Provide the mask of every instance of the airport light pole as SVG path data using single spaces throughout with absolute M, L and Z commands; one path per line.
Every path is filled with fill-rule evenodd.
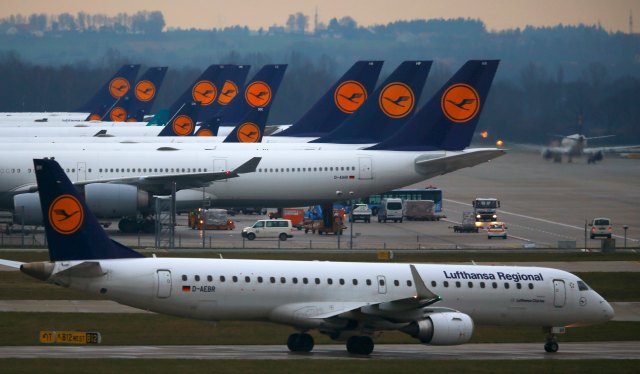
M 629 225 L 625 225 L 623 226 L 624 232 L 624 247 L 626 250 L 627 246 L 627 231 L 629 227 L 627 226 Z
M 350 227 L 350 249 L 353 249 L 353 226 L 354 228 L 353 216 L 352 212 L 353 208 L 353 197 L 354 193 L 353 191 L 349 191 L 349 195 L 350 197 L 349 201 L 350 207 L 349 206 L 350 215 L 349 213 Z

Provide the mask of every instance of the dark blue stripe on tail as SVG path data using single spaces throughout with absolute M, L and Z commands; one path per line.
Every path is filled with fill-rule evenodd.
M 125 258 L 139 258 L 144 256 L 129 248 L 109 239 L 95 217 L 90 211 L 84 202 L 84 198 L 72 184 L 56 161 L 47 159 L 35 159 L 34 164 L 44 223 L 49 249 L 49 256 L 51 261 L 108 259 Z
M 375 150 L 403 150 L 410 151 L 433 150 L 448 150 L 452 151 L 461 150 L 469 146 L 485 103 L 500 60 L 471 60 L 464 64 L 461 69 L 415 114 L 411 120 L 390 138 L 368 149 Z
M 353 113 L 347 108 L 341 109 L 337 104 L 342 100 L 360 106 L 373 91 L 383 63 L 382 61 L 358 61 L 318 100 L 310 110 L 288 128 L 274 136 L 313 137 L 324 136 L 336 128 Z M 361 85 L 366 93 L 352 92 L 348 96 L 337 91 L 338 87 L 350 88 L 345 86 L 350 81 L 354 81 Z

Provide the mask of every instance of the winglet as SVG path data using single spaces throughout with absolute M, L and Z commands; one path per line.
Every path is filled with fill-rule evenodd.
M 421 305 L 423 306 L 429 305 L 441 300 L 441 297 L 435 294 L 429 290 L 421 277 L 418 272 L 415 266 L 411 264 L 410 267 L 411 272 L 416 289 L 416 298 L 418 299 L 425 300 L 426 304 Z
M 262 157 L 254 157 L 249 160 L 230 172 L 231 175 L 236 176 L 240 174 L 248 173 L 252 173 L 256 171 L 257 167 L 260 162 Z

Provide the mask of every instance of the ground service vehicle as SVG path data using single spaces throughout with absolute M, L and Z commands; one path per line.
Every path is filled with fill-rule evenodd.
M 611 238 L 613 229 L 610 218 L 594 218 L 590 224 L 591 228 L 590 233 L 590 239 L 594 239 L 597 237 L 602 237 Z
M 488 239 L 492 239 L 494 237 L 499 237 L 503 239 L 507 239 L 507 228 L 503 222 L 491 222 L 487 228 L 487 231 Z
M 465 233 L 472 233 L 470 232 L 478 233 L 478 227 L 476 223 L 474 212 L 463 212 L 462 217 L 461 224 L 453 226 L 454 232 Z
M 500 201 L 495 198 L 476 198 L 472 203 L 474 210 L 476 221 L 481 222 L 488 222 L 497 221 L 497 210 L 500 206 Z
M 408 220 L 421 220 L 434 221 L 439 220 L 444 216 L 436 214 L 434 210 L 435 206 L 434 201 L 430 200 L 408 200 L 404 202 L 404 218 Z
M 346 228 L 344 225 L 344 219 L 345 213 L 343 208 L 335 208 L 330 204 L 325 204 L 321 206 L 310 207 L 309 210 L 305 213 L 305 217 L 303 227 L 306 234 L 310 231 L 315 234 L 317 231 L 319 235 L 324 234 L 332 234 L 341 235 Z
M 266 219 L 264 220 L 259 220 L 252 226 L 244 228 L 241 235 L 249 240 L 253 240 L 257 238 L 277 238 L 282 241 L 284 241 L 293 236 L 293 226 L 290 220 L 284 219 Z
M 202 230 L 204 225 L 204 230 L 231 230 L 235 229 L 235 222 L 228 218 L 228 213 L 226 209 L 199 209 L 189 213 L 189 228 L 194 229 Z
M 396 189 L 379 194 L 373 194 L 360 200 L 360 202 L 368 204 L 371 210 L 373 215 L 377 215 L 380 203 L 383 198 L 400 198 L 405 202 L 412 200 L 430 200 L 434 202 L 434 211 L 437 213 L 442 211 L 442 190 L 434 187 L 426 187 L 428 188 L 404 189 Z
M 404 207 L 402 199 L 398 198 L 384 198 L 381 202 L 379 210 L 377 216 L 379 222 L 385 222 L 388 220 L 392 220 L 395 222 L 403 222 L 403 215 Z
M 355 222 L 359 220 L 363 221 L 369 224 L 371 219 L 372 214 L 372 210 L 368 206 L 367 204 L 360 203 L 358 204 L 353 204 L 350 215 L 350 221 Z

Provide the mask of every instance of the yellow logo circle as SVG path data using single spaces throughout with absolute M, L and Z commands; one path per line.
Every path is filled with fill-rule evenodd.
M 109 85 L 109 91 L 111 95 L 115 98 L 119 98 L 125 95 L 128 91 L 130 87 L 130 83 L 126 79 L 121 77 L 117 77 L 112 80 Z
M 194 127 L 194 123 L 192 119 L 188 116 L 184 115 L 181 115 L 176 117 L 173 121 L 172 126 L 174 133 L 180 136 L 184 136 L 188 135 L 192 132 Z
M 272 96 L 272 92 L 269 85 L 261 81 L 257 81 L 250 84 L 247 88 L 245 92 L 245 98 L 248 104 L 253 107 L 263 107 L 269 104 L 271 100 Z
M 253 143 L 257 142 L 260 138 L 260 129 L 256 124 L 249 122 L 241 124 L 237 131 L 237 137 L 240 142 L 245 143 Z
M 49 208 L 48 216 L 49 222 L 54 230 L 63 235 L 69 235 L 75 233 L 82 225 L 84 218 L 84 212 L 81 203 L 73 196 L 66 194 L 58 197 L 52 202 Z
M 350 80 L 342 83 L 337 87 L 334 93 L 334 102 L 339 109 L 345 113 L 351 114 L 360 107 L 367 97 L 367 92 L 363 85 L 359 82 Z
M 100 121 L 102 117 L 100 115 L 93 113 L 94 114 L 90 114 L 89 118 L 88 116 L 88 121 Z
M 379 105 L 383 112 L 388 116 L 392 118 L 402 118 L 409 114 L 415 105 L 415 97 L 413 92 L 409 86 L 403 83 L 397 82 L 393 82 L 384 87 L 379 96 Z
M 210 129 L 206 128 L 201 128 L 203 129 L 199 129 L 196 133 L 196 136 L 215 136 L 215 135 Z
M 446 117 L 453 122 L 462 123 L 466 122 L 474 118 L 478 113 L 480 106 L 480 99 L 476 90 L 471 86 L 464 84 L 455 84 L 448 88 L 443 95 L 441 101 L 441 108 Z
M 144 80 L 137 83 L 135 87 L 135 94 L 136 98 L 140 101 L 146 102 L 152 99 L 155 95 L 156 91 L 156 87 L 152 82 L 147 80 Z
M 238 87 L 233 81 L 227 80 L 224 84 L 218 98 L 218 103 L 222 105 L 226 105 L 233 100 L 236 96 L 238 92 Z
M 202 80 L 195 84 L 192 90 L 192 96 L 195 101 L 200 102 L 202 106 L 207 106 L 211 104 L 215 99 L 217 95 L 217 91 L 215 85 L 211 82 L 206 80 Z
M 121 107 L 114 107 L 110 112 L 109 114 L 111 121 L 116 122 L 123 122 L 126 120 L 127 114 L 126 110 Z

